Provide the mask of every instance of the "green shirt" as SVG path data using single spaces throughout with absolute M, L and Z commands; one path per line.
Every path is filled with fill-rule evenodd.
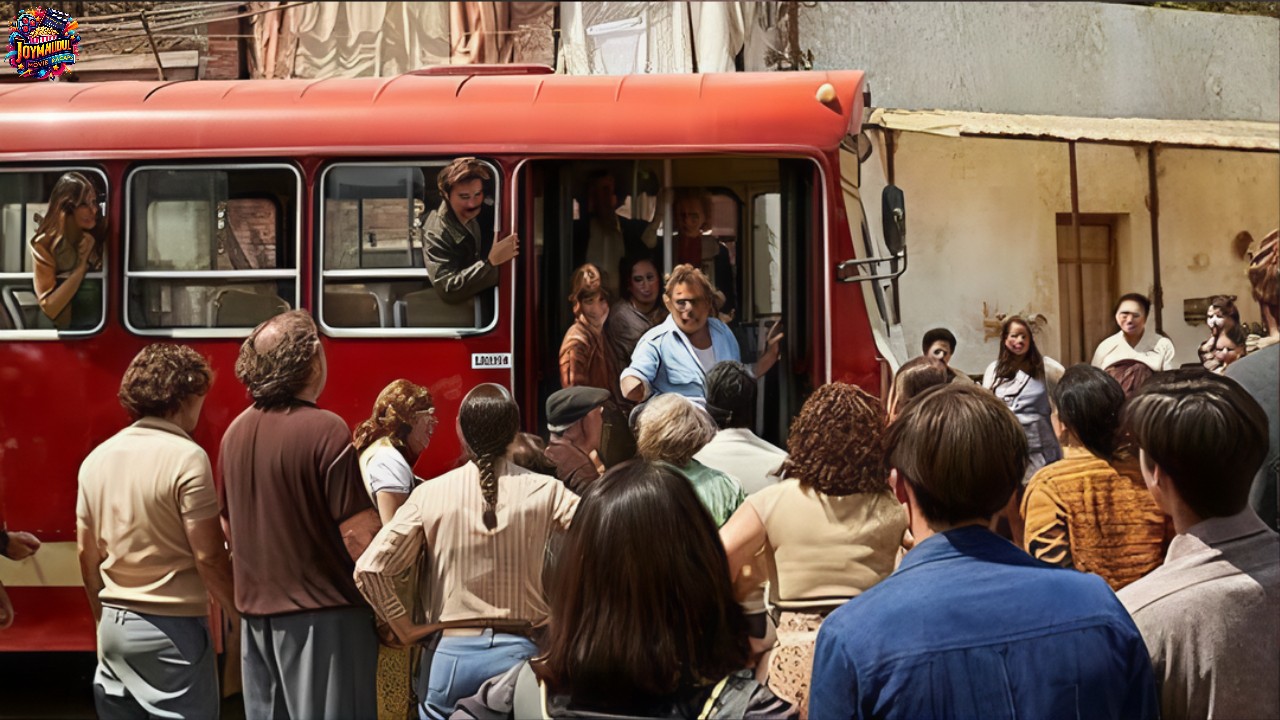
M 746 495 L 738 481 L 723 472 L 710 468 L 695 460 L 691 460 L 689 464 L 679 469 L 689 480 L 699 498 L 711 514 L 718 527 L 722 526 L 746 499 Z

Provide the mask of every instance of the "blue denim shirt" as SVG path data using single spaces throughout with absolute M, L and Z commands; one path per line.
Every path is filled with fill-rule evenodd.
M 687 336 L 676 325 L 674 317 L 668 316 L 665 321 L 647 331 L 639 340 L 632 355 L 631 362 L 620 377 L 636 377 L 646 382 L 647 396 L 666 393 L 677 393 L 700 402 L 705 402 L 705 375 L 711 368 L 702 366 Z M 740 360 L 739 346 L 731 330 L 719 319 L 709 318 L 707 322 L 716 361 Z
M 1158 717 L 1158 700 L 1149 655 L 1135 624 L 1101 577 L 1047 565 L 982 527 L 970 526 L 927 537 L 905 556 L 897 572 L 831 614 L 822 625 L 815 650 L 809 711 L 813 720 L 840 718 L 1037 718 L 1145 719 Z

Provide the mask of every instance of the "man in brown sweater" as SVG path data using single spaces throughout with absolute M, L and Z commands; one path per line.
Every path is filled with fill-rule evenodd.
M 353 582 L 354 561 L 345 548 L 338 524 L 372 507 L 363 487 L 348 428 L 340 417 L 315 405 L 327 378 L 327 365 L 314 322 L 306 311 L 291 311 L 266 320 L 244 342 L 236 366 L 236 377 L 246 386 L 255 402 L 230 425 L 222 441 L 220 460 L 222 512 L 234 558 L 236 607 L 244 617 L 242 639 L 245 707 L 247 718 L 362 718 L 375 716 L 377 639 L 372 614 Z

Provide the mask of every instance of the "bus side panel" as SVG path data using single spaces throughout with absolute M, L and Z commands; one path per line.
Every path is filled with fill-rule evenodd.
M 856 255 L 842 196 L 839 158 L 833 153 L 825 158 L 826 182 L 824 190 L 829 220 L 825 265 L 821 270 L 828 308 L 829 347 L 831 362 L 829 380 L 855 384 L 870 393 L 879 396 L 881 388 L 879 355 L 874 341 L 861 286 L 855 283 L 838 283 L 835 278 L 835 265 L 842 260 Z

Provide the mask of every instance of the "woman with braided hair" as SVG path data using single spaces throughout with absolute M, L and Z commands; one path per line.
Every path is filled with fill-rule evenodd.
M 482 683 L 537 653 L 530 635 L 547 622 L 548 606 L 542 580 L 545 548 L 552 535 L 568 528 L 579 498 L 554 477 L 531 472 L 512 463 L 508 452 L 519 430 L 519 406 L 502 386 L 483 383 L 466 394 L 459 411 L 456 430 L 470 458 L 462 467 L 419 485 L 358 561 L 354 579 L 372 606 L 404 643 L 416 643 L 440 633 L 433 656 L 418 677 L 419 714 L 424 718 L 448 718 L 458 700 L 473 695 Z M 418 588 L 423 617 L 411 617 L 395 591 L 395 579 L 421 558 L 425 558 L 425 571 Z

